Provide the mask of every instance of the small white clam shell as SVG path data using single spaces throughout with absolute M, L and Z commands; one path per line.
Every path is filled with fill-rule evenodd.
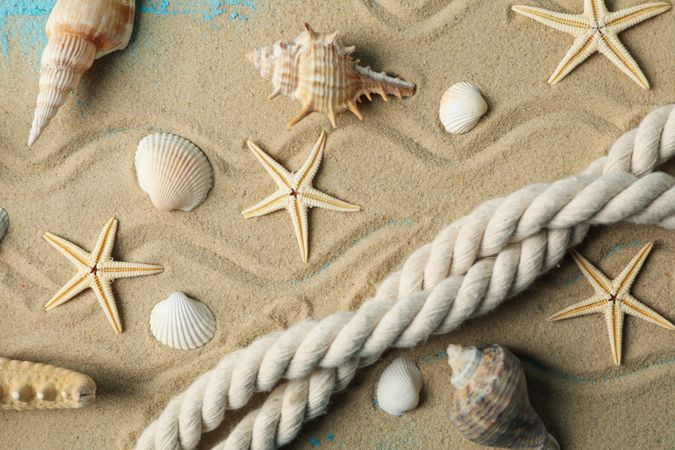
M 151 311 L 150 326 L 153 336 L 160 342 L 170 347 L 183 350 L 193 349 L 203 346 L 214 336 L 216 328 L 216 319 L 206 304 L 190 298 L 180 292 L 175 292 L 166 299 L 156 304 Z
M 383 372 L 378 383 L 377 390 L 377 404 L 383 411 L 391 415 L 398 416 L 415 408 L 419 402 L 419 394 L 423 384 L 421 372 L 414 362 L 402 357 L 398 357 Z
M 9 227 L 9 218 L 8 214 L 4 209 L 0 208 L 0 242 L 4 238 L 6 234 Z
M 139 142 L 135 158 L 135 164 L 139 185 L 150 197 L 154 205 L 161 210 L 181 210 L 188 212 L 204 202 L 213 185 L 213 178 L 211 166 L 203 152 L 190 141 L 179 136 L 167 133 L 157 133 L 145 137 Z
M 440 120 L 446 130 L 451 133 L 456 134 L 466 133 L 476 126 L 481 117 L 487 112 L 488 106 L 480 91 L 476 85 L 470 82 L 460 82 L 453 85 L 445 92 L 440 101 L 439 114 Z

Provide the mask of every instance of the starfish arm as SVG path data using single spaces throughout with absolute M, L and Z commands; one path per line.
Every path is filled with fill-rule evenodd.
M 547 318 L 548 321 L 555 321 L 577 317 L 602 312 L 607 308 L 607 296 L 599 294 L 588 299 L 570 306 L 558 312 Z
M 616 290 L 616 296 L 620 298 L 628 294 L 636 278 L 654 245 L 654 242 L 650 242 L 642 248 L 630 262 L 623 271 L 612 283 Z
M 570 252 L 574 260 L 584 275 L 593 287 L 596 293 L 601 295 L 606 294 L 612 294 L 612 282 L 598 269 L 585 258 L 575 250 L 571 248 Z
M 671 4 L 667 2 L 652 2 L 609 13 L 605 19 L 605 25 L 612 33 L 617 34 L 631 27 L 648 19 L 663 13 L 667 11 L 671 8 Z
M 293 222 L 294 230 L 303 262 L 307 262 L 308 258 L 308 231 L 307 208 L 304 204 L 296 199 L 292 199 L 294 200 L 288 203 L 287 208 Z
M 88 279 L 88 273 L 79 272 L 69 280 L 45 305 L 45 310 L 50 310 L 70 300 L 90 286 Z
M 597 39 L 591 29 L 575 39 L 572 46 L 557 67 L 547 82 L 550 84 L 556 84 L 564 78 L 575 68 L 583 62 L 592 54 L 597 50 Z
M 623 324 L 624 314 L 618 302 L 613 302 L 605 312 L 605 316 L 609 337 L 611 351 L 615 365 L 621 365 L 622 353 L 622 344 Z
M 598 42 L 598 50 L 604 55 L 623 72 L 644 89 L 648 90 L 650 86 L 648 81 L 636 62 L 615 34 L 610 34 L 602 33 Z
M 524 16 L 530 18 L 551 28 L 576 36 L 590 28 L 586 18 L 582 15 L 567 14 L 548 10 L 540 8 L 523 5 L 514 5 L 511 9 L 515 12 Z
M 322 130 L 321 134 L 314 146 L 309 156 L 303 165 L 295 175 L 295 185 L 296 189 L 300 189 L 306 186 L 310 186 L 316 174 L 322 159 L 324 149 L 326 144 L 327 134 Z
M 110 259 L 114 245 L 118 222 L 115 218 L 111 218 L 101 232 L 95 247 L 91 254 L 93 265 L 97 265 L 102 261 L 106 261 Z
M 127 278 L 152 275 L 163 272 L 163 267 L 158 265 L 117 261 L 109 261 L 101 264 L 97 272 L 100 278 L 107 280 L 113 280 L 123 278 Z
M 92 288 L 95 293 L 100 305 L 104 312 L 106 317 L 111 324 L 116 334 L 121 333 L 122 327 L 115 301 L 111 287 L 111 282 L 95 275 L 91 275 L 92 282 L 91 283 Z
M 76 266 L 81 269 L 88 268 L 89 266 L 89 262 L 90 254 L 78 246 L 60 237 L 46 231 L 43 236 L 46 241 L 56 249 Z
M 591 17 L 595 25 L 599 24 L 602 18 L 606 16 L 609 13 L 603 0 L 584 0 L 584 15 L 587 17 Z
M 305 204 L 310 207 L 317 207 L 335 211 L 346 212 L 354 212 L 362 210 L 359 206 L 353 205 L 338 199 L 334 197 L 312 188 L 305 188 L 301 193 L 302 199 Z
M 243 217 L 247 219 L 262 216 L 281 209 L 284 209 L 288 203 L 290 196 L 287 190 L 279 190 L 258 203 L 242 212 Z
M 675 325 L 659 314 L 630 295 L 626 295 L 621 302 L 621 309 L 627 314 L 634 316 L 670 330 L 675 330 Z
M 287 170 L 250 140 L 248 140 L 247 144 L 249 148 L 261 164 L 273 179 L 280 189 L 286 188 L 290 188 L 292 176 Z

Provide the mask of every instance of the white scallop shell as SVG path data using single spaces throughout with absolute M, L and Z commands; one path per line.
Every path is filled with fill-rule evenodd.
M 377 390 L 377 404 L 383 411 L 391 415 L 398 416 L 415 408 L 419 402 L 419 394 L 423 384 L 421 372 L 414 362 L 400 356 L 392 362 L 383 372 L 378 383 Z
M 213 185 L 213 178 L 211 166 L 202 151 L 188 140 L 179 136 L 167 133 L 157 133 L 145 137 L 139 142 L 135 158 L 136 171 L 140 187 L 149 195 L 154 205 L 161 210 L 174 210 L 178 209 L 188 212 L 203 203 Z
M 488 106 L 480 91 L 476 85 L 470 82 L 461 82 L 453 85 L 445 92 L 440 101 L 439 114 L 440 119 L 445 129 L 449 132 L 455 134 L 465 133 L 474 128 L 480 119 L 488 111 Z
M 183 350 L 193 349 L 203 346 L 215 335 L 216 321 L 208 306 L 201 302 L 192 299 L 180 292 L 175 292 L 166 299 L 156 304 L 151 311 L 150 322 L 150 328 L 153 335 L 158 341 L 170 347 Z
M 9 218 L 8 214 L 4 209 L 0 208 L 0 242 L 4 238 L 6 234 L 9 227 Z

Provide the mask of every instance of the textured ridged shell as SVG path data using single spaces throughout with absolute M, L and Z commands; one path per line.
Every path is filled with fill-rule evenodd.
M 158 341 L 170 347 L 183 350 L 195 349 L 204 345 L 214 336 L 216 328 L 216 320 L 207 305 L 191 298 L 180 292 L 175 292 L 166 299 L 156 304 L 151 312 L 150 323 L 151 332 Z
M 488 111 L 488 105 L 477 86 L 469 82 L 461 82 L 453 85 L 445 92 L 440 101 L 439 114 L 440 121 L 448 132 L 455 134 L 460 134 L 465 133 L 474 128 L 480 119 Z
M 527 448 L 547 450 L 559 450 L 559 444 L 547 431 L 543 423 L 529 402 L 524 372 L 517 357 L 505 349 L 497 345 L 493 345 L 482 350 L 472 347 L 463 347 L 451 344 L 448 348 L 449 363 L 453 373 L 451 381 L 457 390 L 453 396 L 449 414 L 449 419 L 466 439 L 479 444 L 494 447 L 517 448 Z
M 62 409 L 83 407 L 95 401 L 96 386 L 93 380 L 88 376 L 75 371 L 44 364 L 12 360 L 0 357 L 0 410 Z
M 394 95 L 400 98 L 412 96 L 415 91 L 415 85 L 406 81 L 373 71 L 368 67 L 358 66 L 356 61 L 351 58 L 351 54 L 356 48 L 343 46 L 338 40 L 336 32 L 330 35 L 317 33 L 306 24 L 307 31 L 302 33 L 292 41 L 278 41 L 272 45 L 253 50 L 248 57 L 263 77 L 271 80 L 274 88 L 270 98 L 282 94 L 301 102 L 303 107 L 299 114 L 287 124 L 290 128 L 312 112 L 326 113 L 334 128 L 336 125 L 336 115 L 350 109 L 360 120 L 363 116 L 356 105 L 364 94 L 369 100 L 374 92 L 387 101 L 387 95 Z
M 46 27 L 48 43 L 43 52 L 41 62 L 40 89 L 28 143 L 29 147 L 35 142 L 50 121 L 65 102 L 70 92 L 78 85 L 83 73 L 90 68 L 94 60 L 113 51 L 125 48 L 128 44 L 132 31 L 136 0 L 58 0 L 49 16 Z
M 9 226 L 9 215 L 4 209 L 0 208 L 0 241 L 2 241 L 6 234 L 8 230 Z
M 176 135 L 165 133 L 157 133 L 145 137 L 139 142 L 135 158 L 135 164 L 139 185 L 150 197 L 154 205 L 161 210 L 181 210 L 188 212 L 203 203 L 213 185 L 213 178 L 211 166 L 206 157 L 201 150 L 188 140 Z
M 378 383 L 377 390 L 377 404 L 382 410 L 391 415 L 398 416 L 417 407 L 419 400 L 419 395 L 423 384 L 421 372 L 414 362 L 402 357 L 398 357 L 383 372 Z

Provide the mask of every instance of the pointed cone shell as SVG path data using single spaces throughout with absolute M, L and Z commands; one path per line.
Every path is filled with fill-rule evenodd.
M 399 98 L 412 96 L 415 91 L 415 84 L 358 65 L 351 55 L 355 48 L 342 45 L 338 40 L 337 33 L 325 34 L 315 32 L 309 25 L 305 24 L 307 29 L 292 41 L 278 41 L 272 45 L 253 50 L 247 56 L 263 77 L 272 80 L 273 90 L 270 99 L 281 93 L 302 103 L 302 109 L 287 125 L 291 127 L 313 112 L 325 113 L 333 126 L 337 126 L 336 115 L 348 110 L 362 120 L 362 115 L 357 105 L 363 95 L 370 99 L 372 94 L 378 94 L 386 100 L 388 95 L 394 95 Z
M 200 149 L 186 139 L 176 135 L 165 133 L 158 133 L 143 138 L 139 143 L 135 158 L 135 164 L 139 185 L 150 197 L 153 204 L 160 210 L 181 210 L 188 212 L 203 203 L 213 185 L 213 178 L 211 166 L 206 157 Z
M 90 68 L 94 60 L 113 51 L 125 48 L 128 44 L 132 32 L 135 7 L 135 0 L 58 0 L 49 17 L 46 28 L 48 43 L 43 52 L 41 60 L 40 91 L 28 142 L 29 147 L 35 142 L 49 122 L 66 100 L 70 92 L 78 85 L 83 73 Z
M 440 101 L 439 114 L 440 120 L 446 130 L 451 133 L 456 134 L 466 133 L 475 127 L 479 120 L 488 111 L 488 105 L 475 84 L 468 82 L 461 82 L 453 85 L 445 92 Z
M 9 226 L 9 218 L 8 214 L 4 209 L 0 208 L 0 242 L 4 238 L 8 230 Z
M 150 321 L 151 332 L 158 341 L 170 347 L 183 350 L 194 349 L 205 345 L 215 335 L 216 321 L 208 306 L 196 300 L 191 299 L 181 292 L 175 292 L 166 299 L 156 304 L 151 312 Z
M 377 404 L 382 410 L 391 415 L 398 416 L 417 407 L 419 400 L 419 395 L 423 384 L 421 372 L 414 362 L 402 357 L 394 360 L 385 370 L 382 374 L 378 383 L 377 390 Z
M 451 381 L 457 390 L 452 397 L 449 419 L 466 439 L 482 445 L 495 447 L 539 449 L 552 450 L 560 448 L 556 440 L 549 434 L 540 418 L 530 404 L 523 370 L 517 357 L 497 344 L 480 350 L 475 347 L 465 347 L 450 345 L 448 349 L 449 364 L 453 373 Z

